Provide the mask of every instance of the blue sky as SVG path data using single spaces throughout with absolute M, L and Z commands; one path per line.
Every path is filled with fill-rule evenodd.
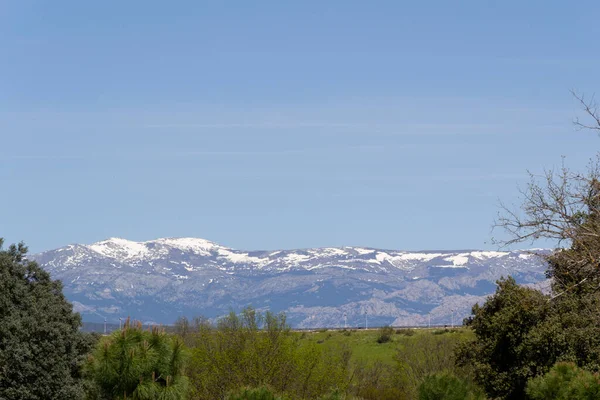
M 490 230 L 499 200 L 516 202 L 517 186 L 527 183 L 527 170 L 537 173 L 562 161 L 579 170 L 600 147 L 600 139 L 594 133 L 574 131 L 571 121 L 580 113 L 568 90 L 574 89 L 590 94 L 600 89 L 597 52 L 599 3 L 595 1 L 414 2 L 304 1 L 155 1 L 0 1 L 0 145 L 0 234 L 10 242 L 25 240 L 35 252 L 72 243 L 88 243 L 114 236 L 137 240 L 186 236 L 201 237 L 244 250 L 353 245 L 412 250 L 490 248 Z

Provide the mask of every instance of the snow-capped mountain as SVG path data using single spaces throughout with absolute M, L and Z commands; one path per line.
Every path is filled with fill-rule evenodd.
M 522 284 L 544 284 L 546 266 L 542 259 L 530 251 L 435 251 L 411 252 L 355 247 L 270 251 L 238 251 L 206 240 L 193 238 L 170 238 L 141 242 L 113 238 L 89 245 L 75 244 L 32 256 L 55 278 L 63 281 L 65 294 L 87 321 L 97 321 L 106 318 L 111 322 L 127 316 L 149 322 L 172 323 L 180 316 L 192 317 L 201 315 L 212 318 L 249 306 L 286 312 L 289 322 L 296 327 L 343 326 L 345 314 L 349 325 L 365 326 L 365 312 L 369 325 L 411 325 L 428 324 L 451 324 L 454 310 L 454 322 L 459 322 L 470 313 L 471 306 L 495 290 L 495 281 L 502 276 L 512 275 Z

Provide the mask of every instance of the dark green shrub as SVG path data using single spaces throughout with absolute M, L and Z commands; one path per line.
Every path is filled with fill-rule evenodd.
M 482 392 L 468 382 L 457 377 L 450 373 L 446 372 L 427 376 L 418 388 L 418 400 L 479 400 L 485 398 Z
M 412 336 L 416 333 L 414 329 L 410 329 L 405 328 L 401 329 L 397 329 L 395 332 L 396 334 L 401 335 L 408 336 Z
M 394 329 L 392 327 L 388 326 L 383 326 L 385 327 L 380 328 L 378 333 L 377 342 L 381 344 L 384 343 L 390 342 L 394 333 Z
M 574 363 L 558 363 L 546 374 L 532 379 L 528 382 L 526 392 L 529 398 L 533 400 L 544 400 L 548 399 L 559 400 L 579 400 L 596 399 L 600 398 L 600 380 L 597 374 L 578 368 Z
M 451 333 L 455 333 L 459 331 L 456 329 L 450 329 L 446 328 L 444 329 L 437 329 L 432 331 L 433 334 L 436 335 L 441 335 Z
M 475 340 L 460 347 L 458 354 L 458 364 L 473 367 L 475 381 L 484 388 L 490 398 L 513 399 L 520 399 L 524 397 L 524 392 L 527 381 L 546 367 L 554 364 L 553 358 L 557 356 L 553 350 L 554 343 L 537 340 L 538 346 L 533 341 L 532 331 L 545 319 L 549 305 L 547 297 L 538 291 L 518 285 L 513 278 L 498 280 L 498 287 L 495 294 L 487 299 L 483 306 L 476 305 L 472 308 L 474 316 L 469 324 L 476 336 Z M 555 328 L 553 335 L 557 335 Z

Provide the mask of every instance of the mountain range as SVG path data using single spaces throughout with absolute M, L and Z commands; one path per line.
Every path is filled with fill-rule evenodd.
M 494 292 L 497 278 L 512 275 L 519 283 L 544 288 L 549 284 L 545 276 L 546 264 L 539 254 L 548 252 L 543 250 L 495 251 L 423 251 L 415 252 L 357 247 L 323 248 L 270 251 L 239 251 L 207 240 L 194 238 L 166 238 L 142 242 L 112 238 L 89 245 L 75 244 L 31 256 L 56 279 L 63 281 L 65 294 L 86 321 L 115 321 L 129 316 L 147 323 L 173 323 L 179 316 L 202 316 L 213 319 L 232 311 L 238 312 L 246 306 L 285 313 L 292 327 L 380 326 L 387 324 L 399 326 L 459 324 L 470 312 L 472 306 Z

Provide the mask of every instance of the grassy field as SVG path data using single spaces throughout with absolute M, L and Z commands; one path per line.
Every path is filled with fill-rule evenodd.
M 324 346 L 341 346 L 345 345 L 349 346 L 352 351 L 352 355 L 353 361 L 365 361 L 369 363 L 380 361 L 387 364 L 393 364 L 397 354 L 407 347 L 419 345 L 427 335 L 438 337 L 441 335 L 448 335 L 457 336 L 462 339 L 466 340 L 472 337 L 472 332 L 466 328 L 446 329 L 405 329 L 395 330 L 390 342 L 384 343 L 378 343 L 377 339 L 379 335 L 379 331 L 375 330 L 350 330 L 342 331 L 336 330 L 305 332 L 298 333 L 303 341 L 311 341 Z

